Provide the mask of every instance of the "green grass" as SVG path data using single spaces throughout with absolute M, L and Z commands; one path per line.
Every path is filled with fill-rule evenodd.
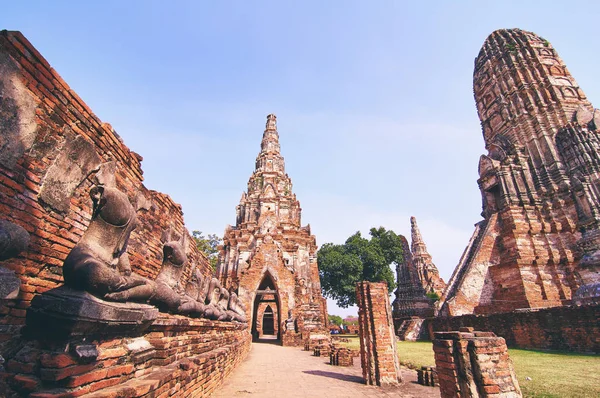
M 518 349 L 509 349 L 509 354 L 513 362 L 520 386 L 525 397 L 547 398 L 562 397 L 568 398 L 581 397 L 600 397 L 600 355 L 571 353 L 567 352 L 552 352 Z M 419 342 L 399 341 L 397 345 L 401 364 L 410 368 L 418 368 L 422 366 L 435 366 L 432 346 L 431 342 Z M 350 343 L 343 343 L 350 348 L 360 349 L 360 343 L 358 337 L 354 335 L 342 335 L 342 337 L 351 339 Z
M 533 350 L 515 349 L 509 349 L 509 355 L 513 361 L 521 389 L 525 397 L 600 397 L 600 355 L 579 354 L 564 352 L 546 352 Z M 532 379 L 530 381 L 526 380 L 526 376 Z
M 397 349 L 400 363 L 405 366 L 414 369 L 419 369 L 423 366 L 435 366 L 433 347 L 432 342 L 421 341 L 417 342 L 405 341 L 397 341 Z
M 342 334 L 338 335 L 334 335 L 334 339 L 336 339 L 336 337 L 340 339 L 348 339 L 351 341 L 349 342 L 341 342 L 341 344 L 345 347 L 352 349 L 356 349 L 360 350 L 360 342 L 357 335 L 349 334 Z

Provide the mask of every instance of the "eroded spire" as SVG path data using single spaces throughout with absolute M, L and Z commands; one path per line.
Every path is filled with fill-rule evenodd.
M 416 255 L 427 257 L 430 262 L 432 257 L 428 253 L 426 245 L 423 239 L 417 224 L 416 218 L 413 215 L 410 220 L 411 224 L 411 251 L 414 257 Z
M 418 272 L 419 278 L 424 289 L 428 292 L 435 292 L 439 295 L 441 295 L 445 287 L 445 283 L 439 275 L 439 272 L 432 260 L 432 256 L 428 253 L 426 245 L 422 237 L 415 218 L 414 216 L 410 218 L 411 224 L 411 252 L 413 260 Z

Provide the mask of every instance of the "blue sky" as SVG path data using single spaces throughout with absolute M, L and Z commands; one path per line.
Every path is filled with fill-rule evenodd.
M 352 233 L 379 225 L 410 236 L 410 215 L 416 216 L 428 248 L 443 277 L 448 280 L 480 216 L 481 202 L 476 182 L 478 158 L 485 151 L 472 94 L 473 61 L 488 34 L 497 29 L 517 27 L 537 33 L 552 43 L 592 103 L 600 104 L 600 82 L 596 76 L 600 59 L 597 45 L 600 2 L 592 1 L 456 1 L 452 2 L 350 1 L 253 1 L 189 2 L 119 1 L 88 2 L 0 1 L 0 28 L 21 31 L 102 120 L 112 124 L 130 148 L 144 156 L 145 186 L 167 193 L 183 207 L 187 228 L 222 235 L 226 225 L 235 222 L 235 207 L 253 169 L 267 114 L 276 113 L 285 165 L 303 209 L 303 224 L 310 223 L 319 245 L 328 242 L 342 243 Z M 346 315 L 356 310 L 338 310 L 330 304 L 330 313 Z

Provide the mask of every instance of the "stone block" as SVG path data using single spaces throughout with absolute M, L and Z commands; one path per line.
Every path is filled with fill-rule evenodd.
M 27 313 L 27 332 L 40 338 L 76 336 L 123 336 L 139 334 L 149 327 L 158 315 L 158 310 L 152 306 L 143 304 L 111 302 L 100 299 L 86 292 L 74 290 L 63 286 L 34 297 Z

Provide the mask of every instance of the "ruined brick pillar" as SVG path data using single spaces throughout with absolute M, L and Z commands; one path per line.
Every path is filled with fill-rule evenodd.
M 435 332 L 434 347 L 436 365 L 442 398 L 459 397 L 501 397 L 505 398 L 522 396 L 512 363 L 510 360 L 504 338 L 498 337 L 493 332 L 483 332 L 473 331 L 473 328 L 461 328 L 460 331 L 446 332 Z
M 390 385 L 397 384 L 402 381 L 396 347 L 394 330 L 388 291 L 386 283 L 360 282 L 356 286 L 357 303 L 359 308 L 359 329 L 361 352 L 361 365 L 365 383 L 371 385 Z

